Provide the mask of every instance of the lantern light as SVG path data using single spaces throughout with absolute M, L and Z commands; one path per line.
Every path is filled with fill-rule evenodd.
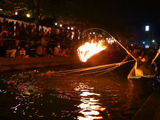
M 70 30 L 70 27 L 67 27 L 68 30 Z
M 147 43 L 145 42 L 144 40 L 142 43 L 143 45 Z
M 64 25 L 61 24 L 58 26 L 62 27 Z
M 18 12 L 16 10 L 15 15 L 18 15 Z
M 155 43 L 155 40 L 152 40 L 152 43 Z
M 71 27 L 71 30 L 74 30 L 74 27 Z
M 58 24 L 57 22 L 54 23 L 56 27 Z
M 31 16 L 28 12 L 26 15 L 29 19 Z
M 149 31 L 150 30 L 150 26 L 148 25 L 145 26 L 145 31 Z

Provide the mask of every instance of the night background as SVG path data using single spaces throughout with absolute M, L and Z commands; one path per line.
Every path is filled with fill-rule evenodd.
M 145 25 L 150 25 L 154 39 L 158 40 L 159 42 L 159 35 L 158 37 L 160 24 L 159 21 L 160 17 L 159 12 L 159 6 L 156 2 L 152 1 L 148 1 L 140 0 L 142 1 L 134 0 L 125 0 L 121 1 L 115 0 L 110 1 L 106 0 L 100 0 L 96 1 L 90 0 L 86 0 L 88 1 L 83 1 L 75 3 L 82 7 L 77 8 L 77 10 L 79 15 L 83 17 L 90 22 L 105 29 L 109 31 L 113 34 L 117 35 L 118 38 L 123 39 L 130 39 L 134 41 L 138 40 L 142 40 L 145 28 Z
M 158 3 L 154 1 L 148 1 L 140 0 L 142 1 L 135 0 L 133 1 L 129 0 L 125 0 L 121 1 L 115 0 L 110 1 L 106 0 L 53 0 L 40 0 L 39 3 L 33 4 L 31 3 L 35 3 L 31 0 L 25 1 L 26 0 L 21 0 L 17 2 L 18 3 L 23 3 L 21 4 L 17 4 L 16 5 L 16 1 L 10 0 L 2 0 L 1 5 L 2 3 L 2 8 L 4 8 L 4 13 L 6 8 L 13 11 L 18 10 L 21 12 L 19 8 L 24 8 L 22 7 L 26 8 L 21 10 L 23 11 L 18 17 L 22 17 L 24 11 L 22 10 L 34 11 L 37 8 L 38 14 L 42 16 L 41 19 L 48 19 L 42 23 L 45 23 L 50 25 L 51 20 L 62 20 L 66 22 L 77 24 L 77 23 L 86 24 L 85 28 L 90 27 L 99 27 L 104 29 L 108 31 L 117 38 L 122 40 L 127 40 L 131 42 L 136 41 L 141 41 L 145 40 L 145 25 L 149 25 L 152 38 L 153 39 L 155 39 L 158 44 L 160 39 L 159 36 L 159 25 L 160 27 L 159 19 L 160 21 L 159 8 Z M 33 13 L 32 20 L 36 16 L 33 12 L 32 15 Z M 16 7 L 13 6 L 12 2 L 13 2 Z M 38 4 L 37 7 L 36 7 L 35 8 L 36 4 Z M 12 16 L 11 12 L 9 16 Z

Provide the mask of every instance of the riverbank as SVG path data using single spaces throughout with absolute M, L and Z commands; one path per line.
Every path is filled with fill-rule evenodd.
M 38 57 L 22 58 L 11 58 L 1 57 L 0 60 L 0 72 L 2 72 L 12 70 L 18 70 L 25 69 L 38 68 L 52 66 L 62 65 L 77 64 L 81 64 L 81 63 L 78 58 L 73 56 L 65 57 L 58 56 L 56 57 Z
M 160 120 L 160 97 L 159 90 L 154 92 L 148 97 L 148 98 L 137 112 L 133 118 L 131 119 L 134 120 L 143 120 L 145 117 L 145 120 Z
M 122 55 L 120 56 L 119 54 L 115 57 L 107 55 L 105 51 L 102 52 L 89 59 L 88 60 L 88 61 L 84 63 L 79 60 L 78 56 L 62 56 L 46 57 L 48 56 L 42 57 L 34 57 L 24 58 L 20 57 L 12 58 L 4 57 L 0 57 L 0 72 L 12 70 L 20 70 L 24 69 L 39 68 L 54 66 L 65 65 L 73 65 L 83 67 L 83 66 L 85 67 L 92 66 L 101 65 L 115 63 L 122 61 L 124 57 Z

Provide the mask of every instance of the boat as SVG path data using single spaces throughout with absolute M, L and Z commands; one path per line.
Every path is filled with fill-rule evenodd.
M 133 80 L 138 80 L 143 79 L 141 80 L 145 79 L 149 79 L 147 80 L 152 79 L 156 79 L 156 75 L 145 75 L 143 76 L 129 76 L 128 79 Z

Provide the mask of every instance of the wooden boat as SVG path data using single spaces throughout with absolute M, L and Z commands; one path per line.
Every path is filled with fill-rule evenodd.
M 133 80 L 139 80 L 142 79 L 140 80 L 147 79 L 155 79 L 156 77 L 156 75 L 146 75 L 144 76 L 129 76 L 128 79 Z
M 149 93 L 150 95 L 151 91 L 152 93 L 155 87 L 156 82 L 157 84 L 156 75 L 146 75 L 144 76 L 131 76 L 128 78 L 131 82 L 132 80 L 133 86 L 134 84 L 134 89 L 139 91 L 140 90 L 146 92 L 144 93 Z

